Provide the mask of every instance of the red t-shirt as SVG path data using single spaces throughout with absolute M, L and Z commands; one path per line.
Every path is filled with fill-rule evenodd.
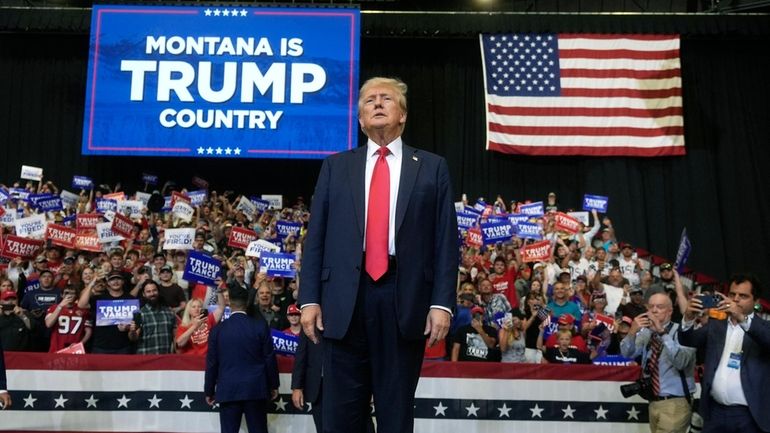
M 51 330 L 51 334 L 49 350 L 50 353 L 56 352 L 73 344 L 80 342 L 83 338 L 86 327 L 92 327 L 93 323 L 90 319 L 89 310 L 82 309 L 73 304 L 73 308 L 62 308 L 57 319 L 57 323 Z M 59 304 L 54 304 L 49 307 L 46 314 L 53 313 Z
M 177 352 L 181 354 L 194 355 L 206 355 L 208 346 L 208 339 L 210 330 L 216 325 L 216 322 L 213 314 L 209 314 L 205 323 L 191 335 L 187 343 L 183 346 L 177 346 Z M 186 332 L 192 325 L 183 326 L 180 321 L 177 327 L 176 338 L 177 338 Z
M 491 274 L 490 277 L 493 287 L 495 293 L 503 294 L 507 298 L 513 309 L 519 308 L 519 302 L 515 287 L 515 281 L 517 276 L 517 272 L 516 268 L 509 268 L 504 275 Z
M 203 298 L 205 298 L 207 290 L 207 286 L 203 284 L 197 283 L 195 283 L 191 291 L 191 298 L 189 299 L 199 299 L 204 301 L 205 303 L 206 299 Z

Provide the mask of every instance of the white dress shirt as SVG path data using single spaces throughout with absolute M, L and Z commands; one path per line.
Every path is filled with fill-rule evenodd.
M 742 323 L 734 324 L 728 318 L 724 348 L 717 368 L 715 374 L 711 391 L 711 395 L 715 401 L 723 405 L 748 405 L 742 386 L 740 368 L 732 368 L 728 366 L 730 359 L 730 354 L 735 353 L 743 356 L 742 350 L 745 331 L 749 329 L 755 313 L 751 313 Z
M 385 158 L 389 168 L 390 188 L 388 236 L 388 255 L 395 256 L 395 217 L 402 161 L 403 149 L 403 144 L 401 138 L 399 137 L 386 146 L 390 152 Z M 366 225 L 368 221 L 368 213 L 369 195 L 371 180 L 376 162 L 379 157 L 379 152 L 380 146 L 375 143 L 370 139 L 367 143 L 367 154 L 365 172 L 365 206 L 364 233 L 366 233 Z M 364 244 L 363 249 L 366 250 L 366 238 L 364 235 Z

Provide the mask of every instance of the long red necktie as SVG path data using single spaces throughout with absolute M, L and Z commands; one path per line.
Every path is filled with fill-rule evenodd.
M 368 211 L 366 229 L 366 255 L 365 268 L 370 277 L 376 281 L 387 272 L 388 264 L 388 240 L 389 218 L 390 186 L 390 175 L 386 157 L 389 151 L 386 147 L 381 147 L 378 151 L 379 155 L 375 164 L 371 180 L 368 201 Z
M 650 349 L 650 355 L 648 359 L 648 366 L 652 388 L 652 392 L 655 397 L 659 396 L 660 392 L 659 362 L 659 358 L 661 354 L 663 345 L 661 339 L 658 335 L 652 335 L 649 347 Z

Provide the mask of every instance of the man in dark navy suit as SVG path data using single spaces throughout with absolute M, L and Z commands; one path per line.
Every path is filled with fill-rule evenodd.
M 323 379 L 323 432 L 344 433 L 363 431 L 370 412 L 369 401 L 373 393 L 378 433 L 406 433 L 414 430 L 414 396 L 421 368 L 426 335 L 431 346 L 446 336 L 454 304 L 458 259 L 456 218 L 447 164 L 444 158 L 403 144 L 401 137 L 407 117 L 406 86 L 401 80 L 380 77 L 368 80 L 361 88 L 358 101 L 359 122 L 369 141 L 365 146 L 331 156 L 322 165 L 313 198 L 310 221 L 304 246 L 299 293 L 304 333 L 315 343 L 322 334 L 324 341 Z
M 2 348 L 2 344 L 0 342 L 0 404 L 3 410 L 10 408 L 12 403 L 10 395 L 7 390 L 7 385 L 6 372 L 4 358 L 4 353 Z
M 277 365 L 270 330 L 265 321 L 249 317 L 245 312 L 247 305 L 248 292 L 240 287 L 229 288 L 231 316 L 213 329 L 209 337 L 204 390 L 208 405 L 219 404 L 221 432 L 236 432 L 240 429 L 241 418 L 244 414 L 249 433 L 267 433 L 266 405 L 269 400 L 277 397 L 279 383 Z
M 309 341 L 305 333 L 300 331 L 299 342 L 295 356 L 291 382 L 292 396 L 292 402 L 297 409 L 304 411 L 306 403 L 310 403 L 312 408 L 312 414 L 317 433 L 322 433 L 322 417 L 321 413 L 322 409 L 321 391 L 322 369 L 322 354 L 323 348 L 322 344 L 315 344 Z
M 705 348 L 704 371 L 699 413 L 704 419 L 703 433 L 739 432 L 743 433 L 770 432 L 770 401 L 767 397 L 767 392 L 770 388 L 770 323 L 754 314 L 754 307 L 758 303 L 761 289 L 758 279 L 750 274 L 732 276 L 728 296 L 718 294 L 723 298 L 716 308 L 727 313 L 727 320 L 717 320 L 712 317 L 704 326 L 698 329 L 693 328 L 695 316 L 704 312 L 702 300 L 696 297 L 691 300 L 686 311 L 679 338 L 682 344 L 698 348 Z

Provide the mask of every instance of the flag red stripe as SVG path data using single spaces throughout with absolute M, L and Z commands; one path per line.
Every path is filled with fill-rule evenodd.
M 623 49 L 611 50 L 570 49 L 560 49 L 559 56 L 562 59 L 575 58 L 598 59 L 622 59 L 645 60 L 654 60 L 679 59 L 679 50 L 643 51 Z
M 619 136 L 642 137 L 654 137 L 678 135 L 683 135 L 683 128 L 680 126 L 673 126 L 657 128 L 612 127 L 578 127 L 556 126 L 545 127 L 537 126 L 524 126 L 502 125 L 497 123 L 489 122 L 489 131 L 517 135 L 529 135 L 538 136 L 561 135 L 600 136 Z
M 560 72 L 561 78 L 623 78 L 646 79 L 658 79 L 675 78 L 680 77 L 681 69 L 651 70 L 615 69 L 591 69 L 569 68 L 563 68 Z
M 652 41 L 673 40 L 678 39 L 678 35 L 654 34 L 608 34 L 588 33 L 582 34 L 568 33 L 558 34 L 559 39 L 589 39 L 612 40 L 620 40 L 625 39 L 629 40 Z
M 566 97 L 594 97 L 598 98 L 625 97 L 645 99 L 679 97 L 681 96 L 681 88 L 676 87 L 669 89 L 652 89 L 648 90 L 642 89 L 612 88 L 606 89 L 596 88 L 561 88 L 561 96 Z
M 649 148 L 640 148 L 626 147 L 620 144 L 615 146 L 587 147 L 581 146 L 556 147 L 548 146 L 520 146 L 508 144 L 502 144 L 490 141 L 488 143 L 488 149 L 503 153 L 540 156 L 563 156 L 574 155 L 607 157 L 612 156 L 652 157 L 685 155 L 685 148 L 682 146 L 665 146 Z
M 682 107 L 680 106 L 655 109 L 611 108 L 575 107 L 532 107 L 504 106 L 492 104 L 488 104 L 488 111 L 494 113 L 504 115 L 545 117 L 570 116 L 604 117 L 613 116 L 648 118 L 655 118 L 667 116 L 682 116 Z

